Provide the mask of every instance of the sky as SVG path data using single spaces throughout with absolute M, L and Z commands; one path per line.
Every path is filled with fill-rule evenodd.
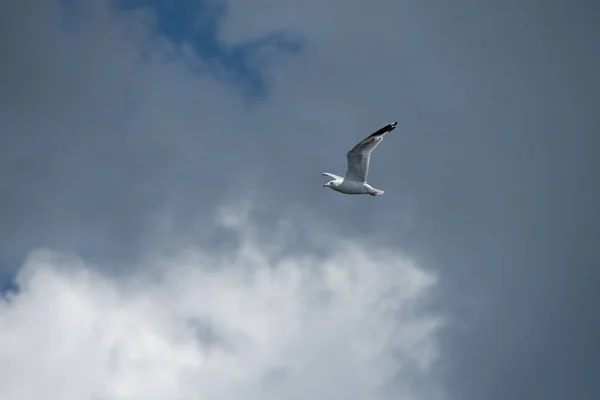
M 196 0 L 30 0 L 0 3 L 0 398 L 66 400 L 311 399 L 318 398 L 391 400 L 600 399 L 596 365 L 600 355 L 600 256 L 598 252 L 600 180 L 598 101 L 600 56 L 596 48 L 598 6 L 590 1 L 535 0 L 494 2 L 421 0 L 390 1 Z M 394 120 L 399 125 L 373 153 L 368 183 L 386 192 L 383 196 L 345 196 L 323 187 L 323 172 L 345 174 L 345 153 L 365 136 Z

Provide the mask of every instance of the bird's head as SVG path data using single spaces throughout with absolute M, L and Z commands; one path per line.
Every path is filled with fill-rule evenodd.
M 327 187 L 332 188 L 337 186 L 337 184 L 336 180 L 331 180 L 333 181 L 330 181 L 324 184 L 323 187 Z

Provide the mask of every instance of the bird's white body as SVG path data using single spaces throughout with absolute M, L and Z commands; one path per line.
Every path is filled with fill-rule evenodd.
M 371 153 L 376 146 L 380 143 L 385 135 L 395 129 L 397 122 L 393 122 L 375 132 L 355 146 L 347 155 L 347 169 L 345 177 L 342 177 L 326 172 L 322 174 L 334 179 L 323 185 L 341 193 L 348 194 L 368 194 L 374 196 L 382 195 L 385 191 L 374 188 L 368 184 L 366 179 L 368 174 Z
M 336 176 L 333 180 L 329 182 L 324 185 L 325 187 L 329 187 L 334 190 L 346 194 L 367 194 L 375 196 L 380 195 L 384 193 L 384 191 L 374 188 L 365 182 L 361 182 L 349 180 L 344 179 L 346 178 Z M 323 174 L 332 177 L 333 174 L 325 173 Z

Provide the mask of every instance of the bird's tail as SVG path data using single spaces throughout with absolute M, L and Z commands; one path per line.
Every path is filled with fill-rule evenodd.
M 372 191 L 369 192 L 370 195 L 374 196 L 378 196 L 383 195 L 385 191 L 373 188 Z

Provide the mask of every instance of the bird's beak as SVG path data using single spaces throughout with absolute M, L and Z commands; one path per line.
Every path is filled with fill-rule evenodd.
M 323 184 L 323 187 L 327 187 L 327 184 Z

